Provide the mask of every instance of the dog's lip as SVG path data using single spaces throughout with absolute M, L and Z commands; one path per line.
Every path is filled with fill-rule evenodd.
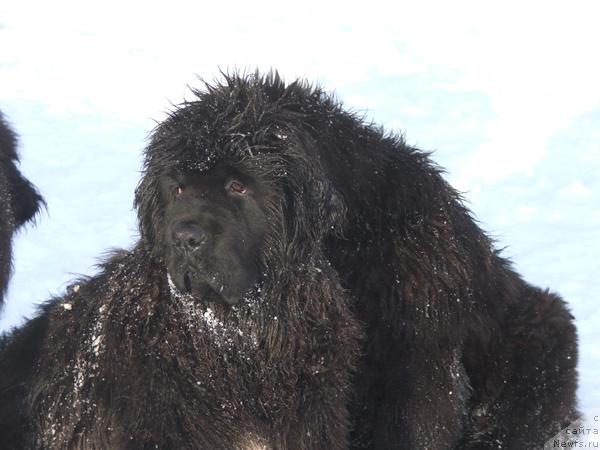
M 187 273 L 179 271 L 172 271 L 168 270 L 168 277 L 169 287 L 173 288 L 182 293 L 190 293 L 191 289 L 188 289 L 184 277 L 186 277 Z

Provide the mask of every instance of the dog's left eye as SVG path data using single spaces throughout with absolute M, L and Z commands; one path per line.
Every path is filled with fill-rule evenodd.
M 240 182 L 236 180 L 232 180 L 228 185 L 228 190 L 231 192 L 238 194 L 246 194 L 247 190 L 246 186 Z

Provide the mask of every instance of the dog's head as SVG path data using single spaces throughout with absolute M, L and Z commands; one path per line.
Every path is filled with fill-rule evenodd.
M 4 219 L 11 224 L 13 230 L 17 229 L 24 224 L 32 219 L 39 211 L 44 204 L 44 201 L 33 185 L 22 175 L 17 166 L 18 162 L 18 157 L 16 149 L 17 145 L 17 141 L 16 136 L 5 121 L 0 112 L 0 199 L 3 205 L 2 212 Z
M 146 156 L 144 176 L 136 192 L 136 205 L 138 209 L 142 238 L 165 262 L 172 284 L 179 290 L 205 298 L 235 303 L 245 291 L 267 276 L 271 281 L 284 275 L 285 267 L 309 263 L 320 251 L 324 237 L 339 230 L 343 223 L 345 211 L 343 202 L 328 179 L 319 157 L 321 150 L 297 106 L 299 100 L 308 104 L 317 100 L 310 88 L 296 85 L 286 87 L 277 77 L 226 78 L 226 83 L 196 93 L 198 98 L 179 107 L 154 131 Z

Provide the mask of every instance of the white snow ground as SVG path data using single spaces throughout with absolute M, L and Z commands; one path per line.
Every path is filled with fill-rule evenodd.
M 15 271 L 0 322 L 0 329 L 8 329 L 32 314 L 36 304 L 62 291 L 75 274 L 92 274 L 99 256 L 110 247 L 130 246 L 137 234 L 132 202 L 146 135 L 170 104 L 184 98 L 186 84 L 196 85 L 194 73 L 213 79 L 219 67 L 278 68 L 288 80 L 301 75 L 335 90 L 348 106 L 364 111 L 388 129 L 405 130 L 408 142 L 436 152 L 433 158 L 448 170 L 448 180 L 466 193 L 470 208 L 528 281 L 557 291 L 568 300 L 577 319 L 580 337 L 580 403 L 589 416 L 600 410 L 600 280 L 596 255 L 600 253 L 600 83 L 600 63 L 596 56 L 600 30 L 596 25 L 600 6 L 593 2 L 506 2 L 492 10 L 478 2 L 421 2 L 394 6 L 377 1 L 339 4 L 310 1 L 287 9 L 282 3 L 254 2 L 204 5 L 174 1 L 166 7 L 109 1 L 97 6 L 59 0 L 52 2 L 6 2 L 0 6 L 0 106 L 21 136 L 22 171 L 38 186 L 48 202 L 48 212 L 41 215 L 37 225 L 22 232 L 15 242 Z

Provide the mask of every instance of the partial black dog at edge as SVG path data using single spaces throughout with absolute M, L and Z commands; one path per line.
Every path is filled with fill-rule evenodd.
M 344 110 L 330 95 L 301 81 L 286 85 L 277 75 L 232 75 L 195 92 L 196 98 L 179 106 L 155 129 L 145 155 L 145 170 L 135 196 L 141 237 L 132 250 L 117 252 L 103 264 L 99 275 L 76 282 L 64 296 L 50 300 L 28 324 L 3 338 L 0 353 L 0 447 L 4 449 L 395 449 L 535 449 L 578 416 L 575 403 L 577 350 L 574 320 L 559 296 L 528 285 L 498 253 L 428 155 Z
M 44 204 L 44 201 L 35 188 L 21 173 L 17 166 L 19 160 L 17 150 L 17 137 L 0 110 L 0 310 L 3 304 L 3 298 L 6 291 L 12 268 L 12 238 L 15 232 L 23 225 L 32 220 Z

